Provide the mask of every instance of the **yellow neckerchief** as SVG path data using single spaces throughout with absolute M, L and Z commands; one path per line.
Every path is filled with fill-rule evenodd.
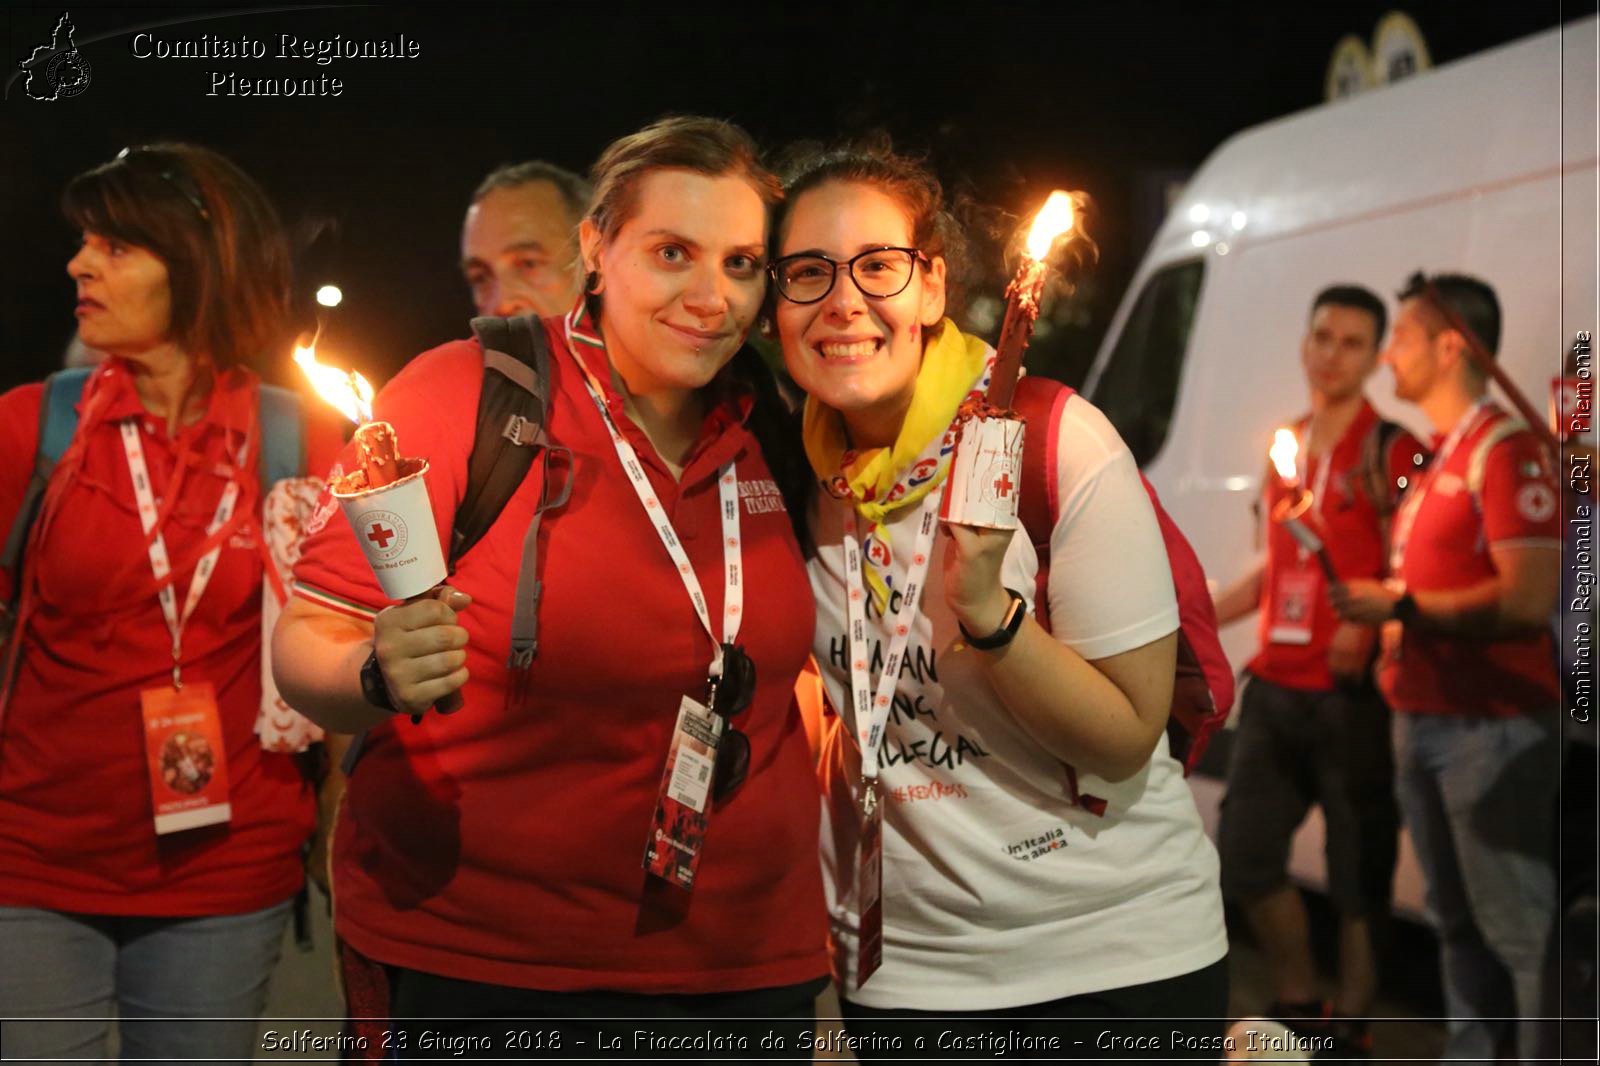
M 958 408 L 984 376 L 993 351 L 980 339 L 962 334 L 952 321 L 945 318 L 926 342 L 912 400 L 894 445 L 857 452 L 849 448 L 845 423 L 839 412 L 808 397 L 804 412 L 803 439 L 807 456 L 824 489 L 837 498 L 851 500 L 857 513 L 870 524 L 863 555 L 864 577 L 881 614 L 889 599 L 890 541 L 886 520 L 893 511 L 916 504 L 944 481 L 949 468 L 954 439 L 949 432 Z

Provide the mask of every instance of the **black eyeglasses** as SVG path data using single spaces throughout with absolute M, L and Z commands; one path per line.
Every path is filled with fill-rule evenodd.
M 194 207 L 202 220 L 209 222 L 210 215 L 197 185 L 189 175 L 180 170 L 163 165 L 159 154 L 148 149 L 136 146 L 122 148 L 115 160 L 130 166 L 134 165 L 147 166 L 149 172 L 157 174 Z M 149 169 L 157 166 L 161 169 Z
M 723 676 L 709 680 L 708 705 L 713 712 L 724 719 L 724 727 L 716 753 L 712 794 L 715 801 L 722 801 L 744 782 L 748 772 L 751 750 L 749 737 L 730 723 L 732 718 L 748 709 L 753 699 L 756 681 L 755 664 L 740 646 L 723 643 Z
M 799 254 L 779 258 L 770 265 L 769 272 L 780 296 L 792 303 L 809 304 L 820 301 L 832 291 L 840 268 L 844 268 L 860 292 L 871 298 L 886 298 L 898 295 L 908 287 L 917 263 L 928 264 L 928 257 L 917 248 L 885 246 L 864 251 L 843 263 L 815 254 Z

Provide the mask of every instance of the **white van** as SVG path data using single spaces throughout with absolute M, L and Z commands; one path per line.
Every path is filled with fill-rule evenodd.
M 1271 431 L 1309 405 L 1298 354 L 1311 300 L 1327 284 L 1356 281 L 1383 295 L 1394 313 L 1393 295 L 1412 271 L 1459 271 L 1482 277 L 1495 287 L 1502 306 L 1501 364 L 1541 412 L 1575 331 L 1596 329 L 1596 44 L 1600 21 L 1590 17 L 1447 65 L 1393 85 L 1246 130 L 1215 150 L 1188 184 L 1137 270 L 1088 377 L 1085 391 L 1118 427 L 1216 585 L 1228 586 L 1258 557 L 1252 502 L 1258 498 Z M 1321 817 L 1315 810 L 1296 840 L 1291 873 L 1306 884 L 1322 884 Z M 1377 408 L 1427 438 L 1419 411 L 1394 400 L 1391 374 L 1380 368 L 1368 386 Z M 1407 846 L 1396 877 L 1396 911 L 1421 915 L 1421 881 Z M 1254 654 L 1254 618 L 1225 630 L 1224 644 L 1236 669 Z M 1212 828 L 1220 782 L 1195 778 L 1196 794 Z

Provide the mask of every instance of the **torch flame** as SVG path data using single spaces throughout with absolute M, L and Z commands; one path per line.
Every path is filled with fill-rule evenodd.
M 1286 483 L 1293 484 L 1297 479 L 1297 467 L 1298 441 L 1293 431 L 1286 428 L 1280 428 L 1275 431 L 1273 444 L 1269 450 L 1269 456 L 1280 478 Z
M 342 371 L 319 362 L 316 358 L 315 347 L 296 346 L 294 358 L 307 376 L 314 390 L 320 398 L 334 407 L 347 418 L 359 424 L 371 421 L 374 390 L 368 381 L 356 371 Z
M 1074 222 L 1074 204 L 1069 194 L 1060 190 L 1054 190 L 1036 216 L 1026 242 L 1027 255 L 1034 260 L 1043 260 L 1049 253 L 1051 247 L 1057 238 L 1072 229 Z

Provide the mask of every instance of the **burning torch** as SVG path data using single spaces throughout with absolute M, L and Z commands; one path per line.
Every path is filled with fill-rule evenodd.
M 319 396 L 357 425 L 354 437 L 359 459 L 357 468 L 334 479 L 330 487 L 356 537 L 365 557 L 386 597 L 409 603 L 443 594 L 448 574 L 426 485 L 427 459 L 401 456 L 394 428 L 388 422 L 372 420 L 373 388 L 359 372 L 338 370 L 317 361 L 314 346 L 296 348 L 294 357 Z M 459 691 L 443 698 L 434 706 L 440 713 L 451 714 L 463 704 Z
M 1286 428 L 1279 428 L 1275 433 L 1269 455 L 1277 473 L 1288 493 L 1274 505 L 1271 516 L 1272 520 L 1283 525 L 1303 549 L 1315 555 L 1322 570 L 1330 583 L 1338 583 L 1339 579 L 1323 542 L 1303 519 L 1315 502 L 1313 493 L 1301 484 L 1297 471 L 1298 441 L 1293 431 Z
M 1040 301 L 1050 268 L 1047 259 L 1057 240 L 1074 231 L 1076 210 L 1082 195 L 1053 190 L 1032 222 L 1018 270 L 1006 290 L 1006 308 L 987 394 L 980 400 L 964 403 L 958 414 L 960 428 L 941 516 L 944 521 L 989 528 L 1014 529 L 1017 524 L 1025 424 L 1011 407 L 1023 360 L 1039 311 Z

